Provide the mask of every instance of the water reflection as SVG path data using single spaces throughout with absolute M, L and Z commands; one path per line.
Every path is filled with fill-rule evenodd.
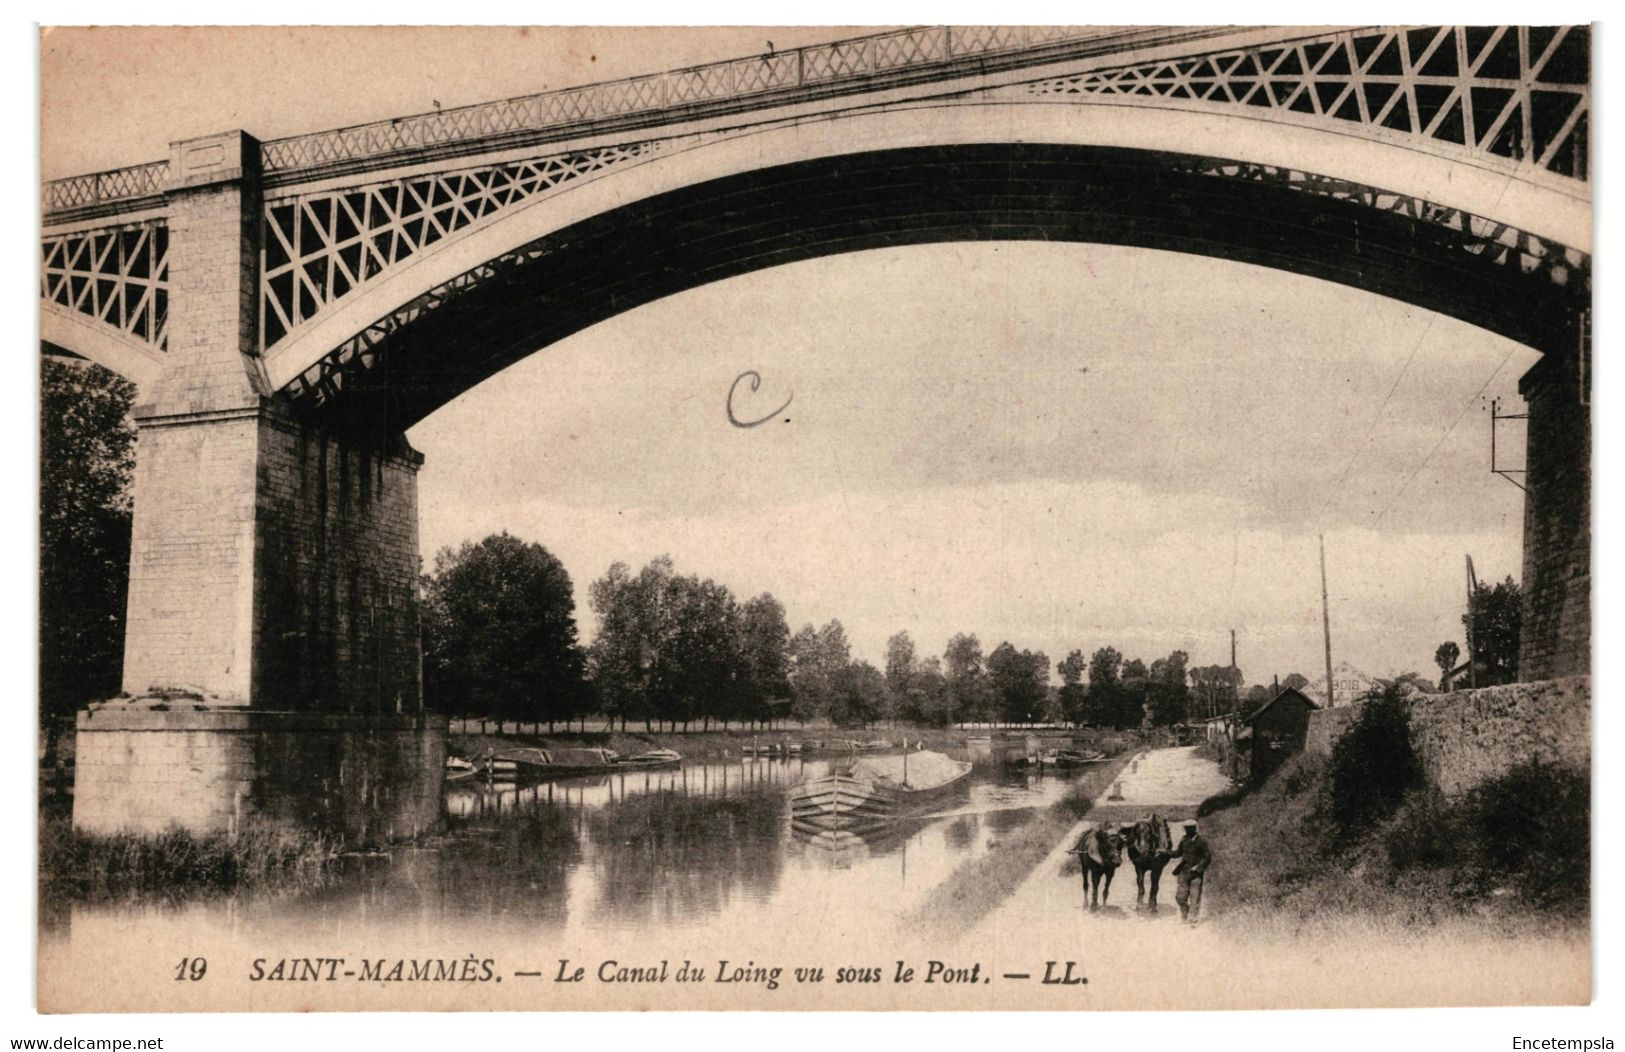
M 1067 791 L 1069 778 L 993 768 L 978 769 L 969 788 L 940 812 L 864 830 L 833 832 L 792 826 L 785 790 L 800 777 L 821 775 L 841 760 L 761 759 L 568 779 L 521 786 L 455 782 L 445 794 L 446 836 L 383 856 L 347 860 L 319 887 L 205 897 L 176 909 L 202 928 L 302 933 L 342 931 L 361 939 L 408 931 L 445 936 L 623 931 L 652 935 L 715 928 L 762 931 L 852 922 L 883 927 L 905 917 L 963 862 L 979 857 Z M 77 905 L 60 938 L 93 938 L 97 927 L 163 924 L 178 914 L 131 903 Z
M 629 926 L 668 925 L 707 919 L 721 912 L 736 895 L 763 902 L 776 892 L 784 861 L 780 846 L 787 810 L 785 795 L 766 786 L 754 786 L 735 795 L 712 798 L 663 793 L 631 797 L 590 812 L 587 822 L 595 848 L 592 867 L 597 893 L 592 909 L 595 916 Z

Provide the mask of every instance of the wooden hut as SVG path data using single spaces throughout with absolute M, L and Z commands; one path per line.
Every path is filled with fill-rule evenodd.
M 1243 721 L 1249 732 L 1251 758 L 1248 777 L 1255 783 L 1261 781 L 1280 766 L 1286 758 L 1304 747 L 1310 714 L 1321 707 L 1298 689 L 1287 687 Z

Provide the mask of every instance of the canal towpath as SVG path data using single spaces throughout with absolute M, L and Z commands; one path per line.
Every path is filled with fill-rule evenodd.
M 1174 822 L 1195 816 L 1198 805 L 1207 798 L 1230 788 L 1230 782 L 1215 762 L 1197 754 L 1197 746 L 1149 749 L 1135 757 L 1116 782 L 1065 835 L 1009 898 L 971 930 L 970 940 L 1030 929 L 1035 925 L 1052 924 L 1057 917 L 1072 917 L 1082 911 L 1081 880 L 1076 865 L 1068 866 L 1070 852 L 1085 830 L 1106 822 L 1134 821 L 1154 811 Z M 1133 906 L 1134 870 L 1125 860 L 1113 884 L 1113 902 Z M 1172 887 L 1162 897 L 1172 904 Z

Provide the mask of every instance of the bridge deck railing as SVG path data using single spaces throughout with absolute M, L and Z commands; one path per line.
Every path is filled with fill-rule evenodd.
M 482 139 L 566 128 L 577 124 L 736 100 L 755 100 L 765 96 L 902 71 L 948 65 L 970 59 L 1125 34 L 1125 27 L 938 26 L 909 28 L 679 69 L 270 140 L 261 145 L 262 172 L 270 175 Z M 42 206 L 46 214 L 163 193 L 169 177 L 167 160 L 51 181 L 44 184 Z

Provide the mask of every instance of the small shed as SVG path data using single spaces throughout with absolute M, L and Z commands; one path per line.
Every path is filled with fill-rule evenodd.
M 1234 736 L 1234 714 L 1226 713 L 1205 718 L 1201 724 L 1205 739 L 1210 742 L 1220 741 Z
M 1287 687 L 1243 721 L 1250 731 L 1251 745 L 1250 781 L 1259 782 L 1279 767 L 1286 758 L 1305 746 L 1310 713 L 1321 707 L 1298 689 Z

